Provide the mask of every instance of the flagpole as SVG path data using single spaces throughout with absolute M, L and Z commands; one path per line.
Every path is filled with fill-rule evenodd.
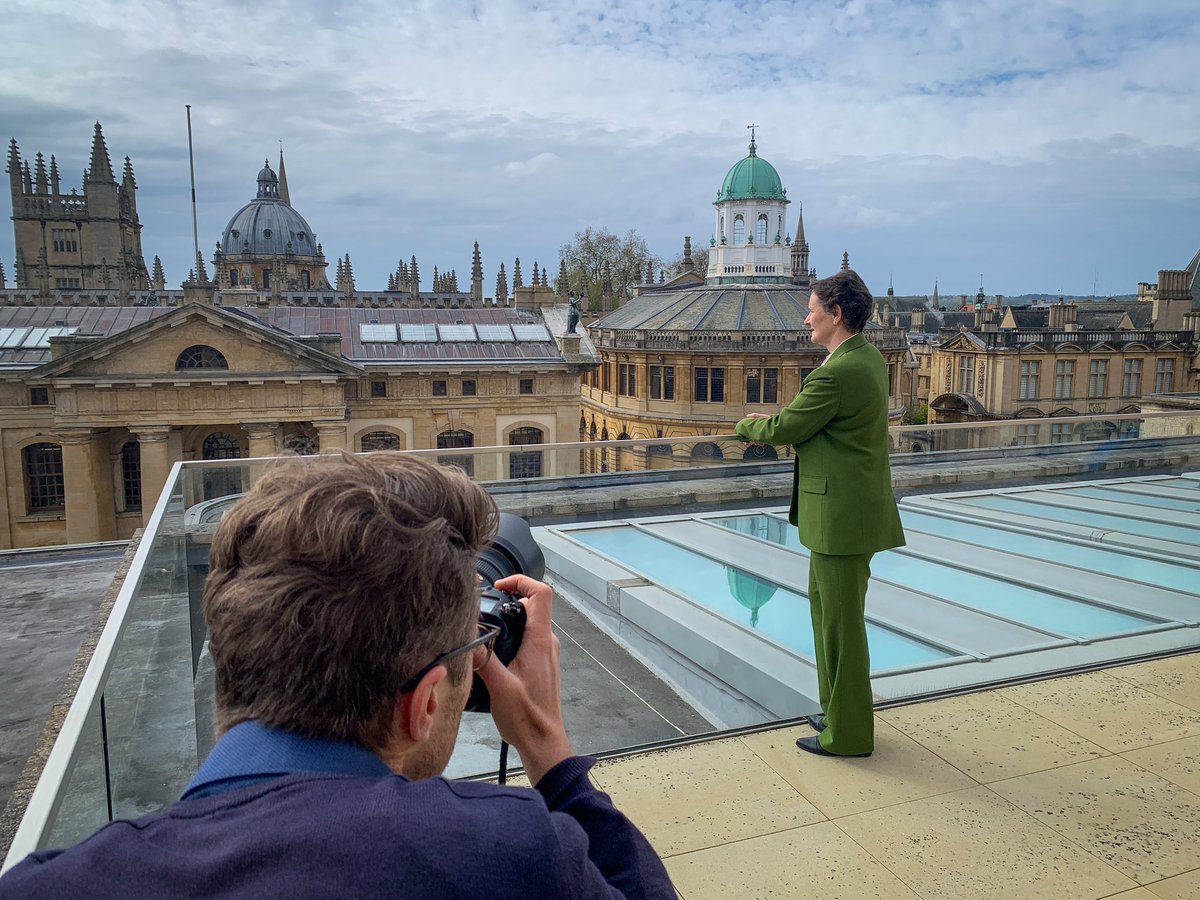
M 190 104 L 186 104 L 189 154 L 189 163 L 191 187 L 191 195 L 193 226 L 193 235 L 196 271 L 196 278 L 200 278 L 201 264 L 201 259 L 198 242 L 197 207 L 194 168 L 194 160 Z

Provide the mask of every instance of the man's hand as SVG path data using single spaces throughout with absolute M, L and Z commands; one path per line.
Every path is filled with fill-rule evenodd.
M 746 415 L 746 418 L 758 419 L 759 418 L 770 418 L 769 415 L 757 412 L 751 412 Z
M 526 628 L 518 654 L 507 668 L 494 656 L 479 673 L 491 694 L 491 713 L 502 738 L 516 748 L 531 784 L 536 785 L 551 768 L 574 753 L 566 733 L 562 715 L 560 679 L 560 645 L 551 625 L 553 593 L 550 587 L 524 575 L 514 575 L 496 582 L 496 587 L 522 598 L 527 612 Z

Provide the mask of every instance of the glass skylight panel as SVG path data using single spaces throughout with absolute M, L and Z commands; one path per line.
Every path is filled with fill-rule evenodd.
M 475 327 L 478 334 L 479 340 L 493 342 L 510 342 L 514 340 L 514 335 L 512 330 L 508 325 L 500 324 L 477 324 Z
M 0 328 L 0 349 L 8 349 L 20 347 L 24 338 L 30 333 L 30 328 L 26 327 L 9 327 L 7 328 Z
M 46 349 L 50 347 L 49 338 L 74 333 L 77 329 L 73 327 L 47 327 L 45 328 L 35 328 L 25 337 L 20 346 L 26 349 Z
M 534 342 L 550 340 L 550 334 L 544 326 L 539 324 L 525 324 L 523 325 L 513 325 L 512 329 L 516 339 L 520 341 L 527 341 Z
M 360 338 L 363 343 L 373 342 L 378 343 L 393 343 L 398 340 L 396 324 L 365 323 L 360 325 Z
M 400 324 L 400 336 L 402 341 L 411 343 L 426 342 L 436 342 L 438 338 L 436 326 L 432 324 Z
M 474 326 L 469 324 L 456 324 L 452 325 L 440 324 L 437 327 L 442 341 L 447 342 L 455 342 L 476 341 L 476 336 Z

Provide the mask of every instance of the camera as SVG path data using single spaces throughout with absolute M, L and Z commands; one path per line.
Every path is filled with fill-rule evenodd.
M 514 659 L 519 650 L 526 623 L 525 607 L 516 596 L 494 587 L 494 582 L 515 574 L 523 574 L 540 581 L 545 573 L 544 557 L 525 520 L 513 514 L 500 512 L 497 536 L 493 542 L 479 553 L 474 564 L 481 581 L 479 622 L 499 627 L 500 631 L 493 648 L 494 654 L 505 667 Z M 481 678 L 475 673 L 465 710 L 475 712 L 490 712 L 490 696 Z

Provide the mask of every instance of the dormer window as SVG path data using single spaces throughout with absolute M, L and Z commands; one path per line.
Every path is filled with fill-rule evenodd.
M 224 356 L 213 347 L 205 345 L 193 345 L 180 353 L 175 366 L 176 370 L 213 369 L 227 369 L 228 365 Z

